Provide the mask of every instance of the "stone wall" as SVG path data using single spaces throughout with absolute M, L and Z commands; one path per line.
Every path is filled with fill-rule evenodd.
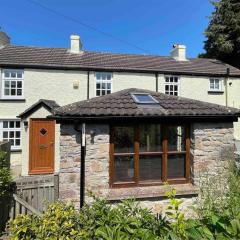
M 75 204 L 77 208 L 79 207 L 80 195 L 80 158 L 81 148 L 80 133 L 75 131 L 73 125 L 69 125 L 61 124 L 60 147 L 60 160 L 59 183 L 59 198 L 62 200 L 71 201 Z
M 167 200 L 163 200 L 164 193 L 167 189 L 163 186 L 134 187 L 122 188 L 109 188 L 109 126 L 104 124 L 86 124 L 86 155 L 85 170 L 86 201 L 92 201 L 90 191 L 98 196 L 104 197 L 114 202 L 120 199 L 130 198 L 135 198 L 141 200 L 141 205 L 146 206 L 157 212 L 164 208 Z M 233 137 L 233 123 L 196 123 L 191 126 L 191 169 L 192 183 L 173 185 L 177 190 L 178 195 L 183 201 L 182 209 L 184 209 L 193 204 L 196 196 L 198 183 L 201 175 L 207 172 L 212 175 L 223 169 L 227 160 L 232 152 L 234 144 Z M 80 147 L 79 134 L 74 131 L 72 125 L 61 125 L 61 139 L 60 194 L 61 199 L 72 200 L 78 205 L 80 198 L 79 194 L 80 182 Z
M 234 158 L 234 139 L 233 134 L 234 132 L 232 123 L 197 123 L 192 125 L 191 138 L 191 150 L 192 162 L 191 167 L 192 177 L 194 184 L 198 185 L 200 179 L 202 180 L 206 175 L 211 176 L 218 174 L 221 174 L 226 166 L 228 161 Z

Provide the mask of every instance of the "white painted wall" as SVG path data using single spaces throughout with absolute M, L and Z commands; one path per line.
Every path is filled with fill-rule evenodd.
M 24 69 L 24 93 L 25 101 L 0 101 L 0 119 L 14 118 L 30 106 L 42 98 L 47 99 L 54 100 L 60 105 L 65 105 L 74 102 L 84 100 L 87 98 L 87 71 L 81 71 L 47 70 L 29 69 Z M 225 105 L 225 86 L 223 80 L 223 89 L 224 93 L 218 94 L 212 94 L 208 93 L 209 87 L 209 77 L 184 76 L 180 76 L 180 96 L 186 97 L 209 102 Z M 156 79 L 154 74 L 138 73 L 113 72 L 113 92 L 128 88 L 139 88 L 156 91 Z M 22 174 L 28 175 L 28 130 L 23 129 L 22 134 L 22 152 L 12 153 L 11 158 L 11 162 L 22 167 Z M 229 106 L 240 108 L 240 79 L 229 79 L 232 84 L 228 86 L 228 98 Z M 90 90 L 89 94 L 90 98 L 95 97 L 95 72 L 90 72 L 89 86 Z M 56 163 L 55 170 L 58 171 L 59 167 L 59 151 L 57 141 L 59 134 L 59 127 L 57 124 L 56 129 Z M 159 92 L 164 92 L 165 83 L 164 75 L 159 74 L 158 86 Z M 41 109 L 34 114 L 30 118 L 46 117 L 49 113 Z M 235 137 L 240 138 L 240 123 L 234 124 L 235 130 Z M 79 83 L 79 87 L 74 89 L 73 84 Z

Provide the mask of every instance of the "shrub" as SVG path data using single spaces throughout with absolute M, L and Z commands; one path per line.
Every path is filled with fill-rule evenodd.
M 0 168 L 0 198 L 4 197 L 4 196 L 8 195 L 10 188 L 11 182 L 12 180 L 9 168 L 7 167 L 5 167 L 4 163 L 6 160 L 7 153 L 5 152 L 0 151 L 0 162 L 3 163 L 3 167 Z

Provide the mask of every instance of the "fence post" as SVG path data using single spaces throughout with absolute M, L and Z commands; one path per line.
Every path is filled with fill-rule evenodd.
M 57 201 L 59 197 L 59 175 L 58 174 L 54 174 L 54 201 Z

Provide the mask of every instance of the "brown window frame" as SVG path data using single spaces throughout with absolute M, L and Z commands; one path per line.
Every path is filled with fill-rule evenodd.
M 189 125 L 185 124 L 175 124 L 161 124 L 161 133 L 163 137 L 162 142 L 162 152 L 139 152 L 140 134 L 140 128 L 141 124 L 118 124 L 110 126 L 110 148 L 109 153 L 110 157 L 109 168 L 109 186 L 113 188 L 122 187 L 147 186 L 162 185 L 166 182 L 170 184 L 181 184 L 190 182 L 190 129 Z M 151 156 L 158 155 L 158 156 L 162 155 L 162 179 L 158 181 L 139 181 L 139 155 L 146 155 Z M 128 156 L 133 154 L 134 158 L 134 182 L 114 182 L 114 156 Z M 114 153 L 114 133 L 115 133 L 114 129 L 117 127 L 133 127 L 134 131 L 134 153 Z M 167 127 L 172 126 L 184 126 L 186 134 L 185 139 L 185 144 L 186 148 L 185 151 L 168 151 Z M 167 179 L 168 163 L 168 155 L 176 155 L 178 154 L 185 154 L 185 177 L 183 178 Z

